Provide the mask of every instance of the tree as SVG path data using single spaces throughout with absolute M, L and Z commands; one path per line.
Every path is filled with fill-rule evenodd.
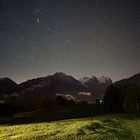
M 50 107 L 54 106 L 54 104 L 52 100 L 50 100 L 47 96 L 43 96 L 38 98 L 37 98 L 31 101 L 29 105 L 29 109 L 30 108 L 34 110 L 46 108 L 50 108 Z
M 56 99 L 56 104 L 59 105 L 66 105 L 67 104 L 67 100 L 62 96 L 57 96 Z
M 95 99 L 97 100 L 95 101 L 97 106 L 101 105 L 100 104 L 100 103 L 99 99 Z
M 121 103 L 122 105 L 121 100 L 121 95 L 120 97 L 121 94 L 118 88 L 116 87 L 112 84 L 113 85 L 110 85 L 106 91 L 103 101 L 103 105 L 107 107 L 109 109 L 113 111 L 121 111 L 122 110 Z
M 56 104 L 59 105 L 71 105 L 76 104 L 76 101 L 72 98 L 68 98 L 61 96 L 57 96 L 56 99 Z
M 88 105 L 88 102 L 84 100 L 82 101 L 80 101 L 76 104 L 83 105 Z
M 131 83 L 127 84 L 121 85 L 113 85 L 109 86 L 105 94 L 104 100 L 103 101 L 103 105 L 114 111 L 118 111 L 133 112 L 140 112 L 140 85 Z
M 126 95 L 124 99 L 123 106 L 124 110 L 127 112 L 140 112 L 140 90 L 139 86 L 132 84 L 128 87 L 128 88 L 126 92 Z

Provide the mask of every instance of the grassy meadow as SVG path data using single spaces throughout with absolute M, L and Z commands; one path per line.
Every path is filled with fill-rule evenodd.
M 93 140 L 91 139 L 98 140 L 139 140 L 140 138 L 140 115 L 138 114 L 105 114 L 97 115 L 88 113 L 91 111 L 87 110 L 88 114 L 87 117 L 84 113 L 81 118 L 75 115 L 80 113 L 74 113 L 78 110 L 80 111 L 79 107 L 70 109 L 71 108 L 63 108 L 58 110 L 58 109 L 54 111 L 53 109 L 48 111 L 43 110 L 39 111 L 30 112 L 22 113 L 17 114 L 12 117 L 2 118 L 0 118 L 0 140 L 9 140 L 13 139 L 18 140 L 29 140 L 33 139 L 42 140 Z M 48 118 L 51 113 L 51 112 L 55 114 L 52 115 L 52 119 L 49 120 Z M 72 119 L 68 118 L 67 113 L 72 117 L 75 117 Z M 86 112 L 85 110 L 82 111 Z

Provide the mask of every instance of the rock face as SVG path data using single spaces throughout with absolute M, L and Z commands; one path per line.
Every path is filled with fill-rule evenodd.
M 49 98 L 54 100 L 58 95 L 63 95 L 66 97 L 71 97 L 77 101 L 84 101 L 84 100 L 90 103 L 94 102 L 97 99 L 102 100 L 106 89 L 112 82 L 110 78 L 104 77 L 98 78 L 94 77 L 94 76 L 90 78 L 86 77 L 82 78 L 79 80 L 76 79 L 71 76 L 61 72 L 58 72 L 53 75 L 50 75 L 46 77 L 43 77 L 35 79 L 29 80 L 18 85 L 16 83 L 9 79 L 8 80 L 4 80 L 6 84 L 2 84 L 7 86 L 1 86 L 1 89 L 6 90 L 6 88 L 10 82 L 12 86 L 9 86 L 9 89 L 6 93 L 6 99 L 7 99 L 9 103 L 19 105 L 19 104 L 23 105 L 33 100 L 42 96 L 46 96 Z M 1 97 L 4 95 L 2 91 L 1 93 Z
M 123 79 L 114 83 L 115 84 L 125 85 L 128 84 L 136 84 L 140 85 L 140 73 L 137 74 L 129 78 L 125 79 Z
M 97 99 L 102 100 L 104 96 L 104 94 L 107 88 L 111 83 L 112 85 L 112 80 L 110 78 L 106 77 L 103 76 L 99 78 L 99 77 L 92 76 L 91 78 L 87 77 L 82 78 L 80 79 L 81 83 L 85 86 L 86 90 L 86 91 L 91 93 L 91 100 L 92 98 L 91 102 L 95 101 Z

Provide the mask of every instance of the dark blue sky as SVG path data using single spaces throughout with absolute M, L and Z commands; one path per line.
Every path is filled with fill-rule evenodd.
M 121 0 L 0 0 L 0 73 L 0 77 L 11 77 L 14 81 L 20 82 L 37 77 L 44 76 L 60 71 L 72 75 L 78 79 L 84 76 L 90 76 L 94 75 L 98 76 L 102 76 L 102 75 L 111 77 L 113 81 L 128 77 L 136 73 L 140 72 L 140 5 L 138 0 L 129 1 Z

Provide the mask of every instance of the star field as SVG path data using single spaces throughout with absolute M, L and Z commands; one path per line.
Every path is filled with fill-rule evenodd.
M 10 77 L 16 81 L 21 82 L 31 78 L 52 74 L 58 71 L 64 72 L 72 75 L 78 79 L 84 76 L 90 76 L 94 75 L 98 76 L 102 76 L 102 75 L 111 77 L 113 81 L 128 77 L 136 73 L 140 72 L 140 40 L 139 42 L 140 34 L 140 5 L 138 1 L 106 0 L 19 0 L 0 0 L 0 73 L 0 77 Z

